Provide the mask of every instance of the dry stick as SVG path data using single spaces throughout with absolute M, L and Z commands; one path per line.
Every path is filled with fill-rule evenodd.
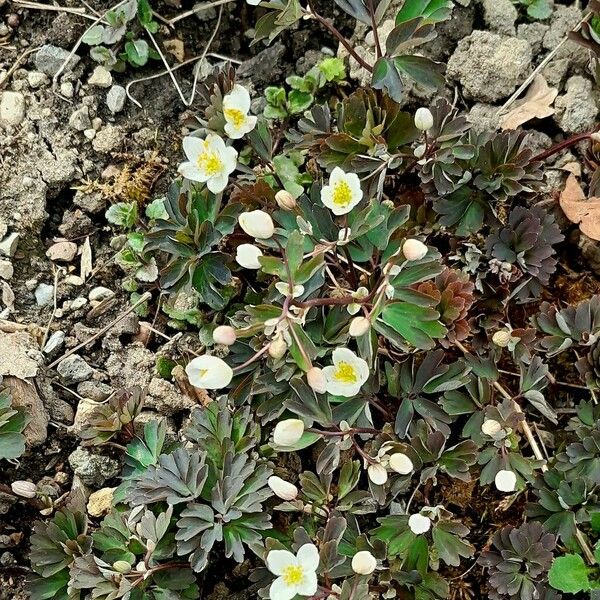
M 26 0 L 13 0 L 13 4 L 18 7 L 35 10 L 42 10 L 58 12 L 63 12 L 77 15 L 90 20 L 96 20 L 94 16 L 87 14 L 84 8 L 65 7 L 61 6 L 44 4 Z
M 60 267 L 55 269 L 54 278 L 53 303 L 53 311 L 51 315 L 45 330 L 41 345 L 42 351 L 46 344 L 50 328 L 54 320 L 57 310 L 57 296 L 58 280 L 60 273 L 64 270 Z
M 167 21 L 171 25 L 177 22 L 188 17 L 205 10 L 230 3 L 236 0 L 216 0 L 206 4 L 198 5 L 192 9 L 173 18 Z
M 87 345 L 99 337 L 103 335 L 122 320 L 139 306 L 152 297 L 151 292 L 145 292 L 135 303 L 111 322 L 93 335 L 88 339 L 74 347 L 62 356 L 51 363 L 48 367 L 51 368 L 55 367 L 58 363 Z
M 531 429 L 525 418 L 521 423 L 522 428 L 535 456 L 539 460 L 545 460 Z M 583 535 L 580 530 L 576 526 L 575 535 L 577 540 L 589 564 L 592 565 L 596 563 L 594 555 Z M 499 382 L 494 382 L 493 385 L 505 399 L 513 400 L 512 396 Z M 468 349 L 460 342 L 456 341 L 455 344 L 463 353 L 469 354 Z M 519 404 L 514 402 L 517 411 L 524 414 Z M 542 472 L 548 471 L 547 465 L 543 464 L 541 468 Z
M 543 60 L 523 83 L 510 97 L 500 109 L 496 112 L 496 116 L 502 114 L 520 95 L 528 86 L 535 77 L 556 54 L 559 50 L 569 39 L 567 35 Z M 585 22 L 586 22 L 592 17 L 593 13 L 589 12 L 578 24 L 573 30 L 573 32 L 577 32 Z

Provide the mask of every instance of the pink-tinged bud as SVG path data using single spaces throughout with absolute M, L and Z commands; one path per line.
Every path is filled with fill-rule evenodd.
M 324 374 L 322 369 L 318 367 L 313 367 L 306 373 L 308 385 L 317 393 L 322 394 L 326 392 L 327 388 L 327 380 Z
M 402 252 L 406 259 L 410 261 L 415 261 L 420 260 L 426 256 L 428 249 L 426 245 L 419 240 L 415 239 L 407 239 L 402 247 Z
M 287 351 L 288 346 L 280 333 L 272 341 L 269 346 L 268 352 L 271 357 L 275 359 L 279 359 L 283 357 Z
M 275 198 L 277 205 L 283 210 L 287 210 L 291 211 L 298 205 L 291 193 L 286 190 L 281 190 L 276 193 Z
M 222 325 L 215 328 L 213 332 L 213 341 L 218 344 L 221 344 L 229 346 L 235 343 L 237 337 L 235 329 L 232 326 Z
M 352 337 L 359 337 L 366 334 L 370 330 L 371 324 L 368 318 L 360 316 L 355 318 L 350 322 L 349 332 Z

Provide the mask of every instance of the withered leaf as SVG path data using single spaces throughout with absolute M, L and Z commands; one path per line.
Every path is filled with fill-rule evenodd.
M 515 103 L 514 108 L 508 113 L 501 118 L 500 125 L 503 130 L 515 129 L 524 123 L 534 118 L 544 118 L 550 116 L 555 112 L 552 105 L 558 93 L 558 89 L 549 87 L 545 79 L 542 75 L 537 75 L 523 98 Z
M 559 201 L 561 208 L 569 220 L 574 223 L 578 224 L 582 233 L 595 240 L 600 240 L 600 198 L 596 197 L 586 198 L 582 188 L 575 176 L 571 174 L 568 178 L 565 187 L 560 196 Z

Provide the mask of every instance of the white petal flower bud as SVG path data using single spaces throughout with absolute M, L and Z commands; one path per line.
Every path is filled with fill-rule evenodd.
M 353 337 L 359 337 L 366 334 L 370 330 L 371 324 L 368 318 L 360 316 L 352 319 L 349 329 L 349 334 Z
M 236 262 L 244 268 L 251 269 L 260 269 L 261 265 L 258 259 L 263 255 L 262 251 L 259 248 L 252 244 L 242 244 L 237 247 L 236 256 Z
M 421 144 L 414 148 L 413 155 L 414 153 L 415 158 L 420 159 L 423 157 L 427 148 L 426 144 Z
M 414 470 L 414 465 L 411 459 L 405 453 L 398 452 L 391 455 L 389 459 L 389 465 L 392 470 L 399 474 L 404 475 L 411 474 Z
M 294 198 L 291 193 L 286 190 L 281 190 L 276 193 L 275 198 L 277 205 L 283 210 L 293 210 L 297 206 L 297 202 Z
M 279 359 L 283 357 L 287 351 L 288 346 L 281 334 L 278 334 L 271 342 L 269 346 L 268 352 L 271 357 L 275 359 Z
M 428 249 L 426 245 L 418 239 L 410 239 L 406 240 L 402 247 L 402 252 L 406 259 L 410 261 L 415 261 L 420 260 L 426 256 Z
M 486 435 L 493 437 L 502 431 L 502 425 L 497 421 L 493 419 L 485 419 L 481 427 L 481 431 Z
M 425 533 L 431 528 L 431 520 L 426 516 L 417 513 L 410 516 L 408 522 L 409 527 L 413 533 L 417 534 L 417 535 Z
M 274 230 L 274 224 L 269 214 L 261 210 L 256 210 L 240 214 L 238 221 L 245 233 L 257 239 L 267 239 L 273 236 Z
M 119 573 L 123 573 L 123 574 L 127 573 L 131 571 L 131 566 L 127 561 L 123 560 L 118 560 L 112 564 L 113 569 Z
M 372 574 L 378 564 L 374 556 L 370 552 L 365 550 L 357 552 L 352 559 L 352 568 L 355 573 L 362 575 L 367 575 Z
M 384 466 L 379 463 L 374 463 L 369 465 L 367 471 L 369 479 L 376 485 L 382 485 L 386 483 L 388 478 L 388 473 Z
M 291 483 L 277 476 L 271 476 L 268 480 L 268 485 L 275 495 L 284 500 L 291 501 L 297 497 L 298 493 L 297 487 Z
M 317 393 L 322 394 L 326 392 L 327 388 L 327 380 L 324 373 L 322 369 L 318 367 L 312 367 L 306 374 L 308 385 Z
M 221 344 L 229 346 L 235 343 L 237 337 L 235 329 L 232 326 L 222 325 L 215 328 L 213 332 L 213 341 L 218 344 Z
M 507 492 L 507 493 L 515 491 L 517 480 L 516 474 L 512 471 L 508 470 L 499 470 L 495 477 L 495 484 L 497 489 L 502 492 Z
M 275 444 L 279 446 L 292 446 L 298 442 L 304 433 L 304 424 L 302 420 L 298 419 L 287 419 L 277 423 L 274 430 L 273 439 Z
M 506 347 L 510 344 L 511 338 L 511 334 L 508 330 L 505 329 L 495 332 L 492 338 L 492 342 L 496 345 L 500 347 Z
M 37 488 L 36 484 L 28 481 L 19 480 L 15 481 L 11 484 L 11 489 L 15 495 L 26 498 L 33 498 L 36 496 Z
M 416 110 L 414 120 L 415 126 L 422 131 L 426 131 L 433 127 L 434 123 L 433 115 L 429 109 L 424 107 L 422 107 Z

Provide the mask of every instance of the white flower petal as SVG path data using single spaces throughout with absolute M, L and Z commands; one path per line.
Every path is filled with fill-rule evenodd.
M 284 581 L 283 577 L 279 577 L 274 580 L 270 587 L 269 592 L 269 596 L 270 600 L 292 600 L 297 592 L 297 586 L 288 586 Z M 271 554 L 278 551 L 273 551 L 269 554 Z
M 302 581 L 296 588 L 296 593 L 302 596 L 312 596 L 316 594 L 318 585 L 316 572 L 312 571 L 304 574 L 304 577 Z
M 266 563 L 269 570 L 275 575 L 282 575 L 286 567 L 295 566 L 298 564 L 297 560 L 293 553 L 287 550 L 271 550 L 267 556 Z
M 251 98 L 249 92 L 245 87 L 238 84 L 235 84 L 230 92 L 226 94 L 223 100 L 223 105 L 225 109 L 230 108 L 235 108 L 245 113 L 249 113 L 251 102 Z
M 231 381 L 233 377 L 233 372 L 230 366 L 218 357 L 207 355 L 194 358 L 186 367 L 186 373 L 191 384 L 196 387 L 203 389 L 220 389 L 226 387 Z
M 211 177 L 207 181 L 207 187 L 212 193 L 217 194 L 223 191 L 227 187 L 228 181 L 228 173 L 221 173 L 221 174 Z
M 431 520 L 426 516 L 417 513 L 410 516 L 408 520 L 408 525 L 412 532 L 418 535 L 425 533 L 431 528 Z
M 313 544 L 305 544 L 301 546 L 297 553 L 298 564 L 303 567 L 306 571 L 316 571 L 319 564 L 319 553 L 317 547 Z
M 507 470 L 499 470 L 495 477 L 495 483 L 496 487 L 499 491 L 507 493 L 514 492 L 516 487 L 517 479 L 516 475 L 513 471 Z
M 206 175 L 199 169 L 196 163 L 190 162 L 185 162 L 180 164 L 178 168 L 178 172 L 184 177 L 189 180 L 204 183 L 207 179 Z
M 258 258 L 263 255 L 262 251 L 259 248 L 252 244 L 242 244 L 237 247 L 236 254 L 236 262 L 245 269 L 259 269 L 261 265 Z
M 397 473 L 402 475 L 406 475 L 412 473 L 414 469 L 414 465 L 411 459 L 405 453 L 398 452 L 391 455 L 389 459 L 389 465 L 391 469 Z
M 205 142 L 200 138 L 192 136 L 186 136 L 183 140 L 182 144 L 184 152 L 189 160 L 195 162 L 200 154 L 204 151 L 205 147 Z
M 367 471 L 369 479 L 376 485 L 383 485 L 387 482 L 388 478 L 388 474 L 386 469 L 379 463 L 373 463 L 368 466 Z

